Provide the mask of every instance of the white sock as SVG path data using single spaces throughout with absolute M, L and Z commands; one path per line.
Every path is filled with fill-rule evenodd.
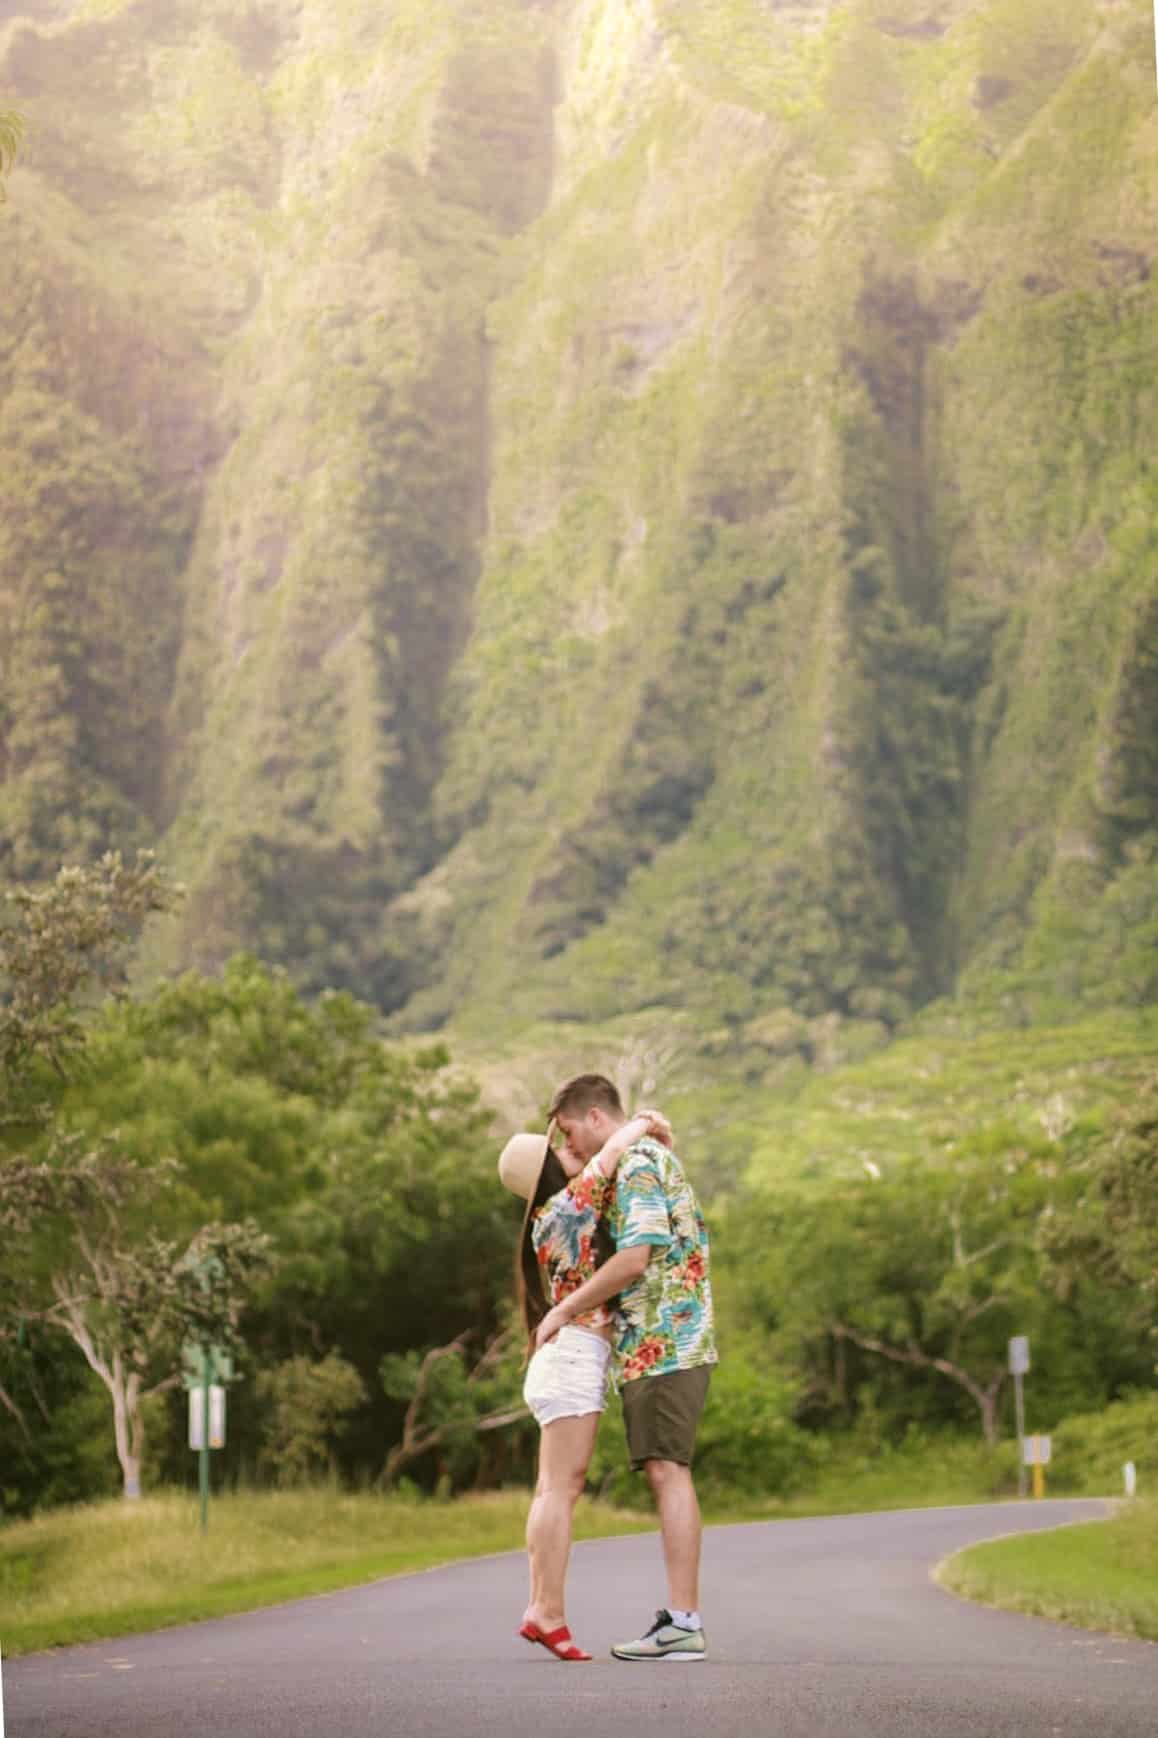
M 702 1628 L 702 1620 L 699 1611 L 689 1611 L 670 1609 L 669 1614 L 673 1624 L 686 1630 L 695 1631 Z

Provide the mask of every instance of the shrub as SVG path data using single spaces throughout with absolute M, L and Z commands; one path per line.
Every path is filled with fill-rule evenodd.
M 335 1471 L 334 1447 L 350 1415 L 367 1397 L 360 1374 L 345 1360 L 333 1352 L 319 1362 L 296 1356 L 257 1376 L 258 1393 L 269 1409 L 263 1458 L 281 1485 L 295 1485 Z
M 726 1358 L 713 1371 L 709 1395 L 698 1433 L 695 1464 L 696 1482 L 702 1496 L 777 1496 L 797 1490 L 823 1458 L 824 1441 L 805 1433 L 791 1421 L 795 1393 L 785 1374 L 731 1343 Z M 642 1484 L 630 1472 L 620 1404 L 617 1399 L 608 1405 L 588 1478 L 600 1494 L 618 1503 L 640 1502 Z
M 1048 1476 L 1052 1488 L 1066 1490 L 1121 1491 L 1123 1483 L 1123 1465 L 1132 1460 L 1137 1468 L 1139 1491 L 1144 1494 L 1158 1490 L 1158 1391 L 1135 1394 L 1098 1411 L 1074 1416 L 1060 1424 L 1052 1436 L 1052 1453 Z

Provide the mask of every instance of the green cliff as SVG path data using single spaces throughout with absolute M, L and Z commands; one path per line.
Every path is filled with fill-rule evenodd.
M 782 1009 L 814 1022 L 836 1014 L 870 1044 L 932 998 L 957 995 L 1018 1020 L 1154 999 L 1158 983 L 1158 294 L 1149 259 L 1158 217 L 1158 135 L 1151 18 L 1121 0 L 343 0 L 26 0 L 0 32 L 0 95 L 27 113 L 30 135 L 0 220 L 0 873 L 28 879 L 110 842 L 156 844 L 190 887 L 180 918 L 150 937 L 149 969 L 215 964 L 242 944 L 284 963 L 307 985 L 349 985 L 414 1027 L 453 1021 L 465 1035 L 678 1007 L 706 1031 L 749 1034 Z

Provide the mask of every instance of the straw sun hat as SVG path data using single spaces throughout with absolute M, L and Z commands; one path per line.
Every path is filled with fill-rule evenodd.
M 513 1194 L 529 1201 L 535 1191 L 548 1150 L 548 1137 L 542 1134 L 519 1133 L 509 1139 L 499 1159 L 498 1170 L 501 1182 Z

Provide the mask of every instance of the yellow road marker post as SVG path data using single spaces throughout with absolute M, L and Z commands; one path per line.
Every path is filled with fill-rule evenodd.
M 1032 1467 L 1033 1475 L 1033 1498 L 1039 1500 L 1045 1495 L 1045 1481 L 1044 1468 L 1051 1461 L 1051 1436 L 1034 1434 L 1023 1438 L 1023 1465 Z

